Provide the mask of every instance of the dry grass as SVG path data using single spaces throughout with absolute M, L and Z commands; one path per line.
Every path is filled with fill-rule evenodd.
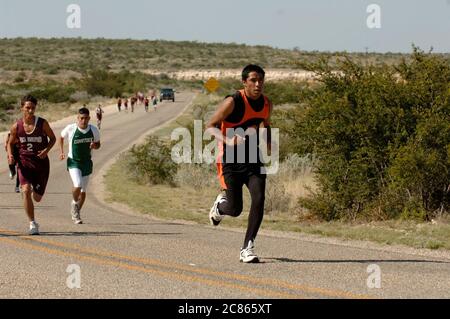
M 447 220 L 439 220 L 436 224 L 401 221 L 391 221 L 371 223 L 315 222 L 299 221 L 297 215 L 289 212 L 266 214 L 261 228 L 268 230 L 291 231 L 330 237 L 336 237 L 351 240 L 366 240 L 388 245 L 400 244 L 418 248 L 439 249 L 450 249 L 450 225 Z M 219 190 L 219 187 L 205 187 L 199 188 L 186 186 L 174 187 L 159 185 L 153 186 L 139 185 L 130 180 L 124 168 L 125 163 L 119 161 L 112 166 L 105 179 L 107 192 L 109 193 L 108 201 L 124 203 L 136 211 L 163 219 L 191 221 L 200 224 L 209 224 L 208 215 L 209 210 Z M 241 216 L 237 218 L 225 218 L 221 225 L 227 227 L 237 227 L 242 228 L 246 227 L 250 200 L 248 191 L 245 187 L 244 194 L 244 210 Z
M 290 154 L 280 165 L 279 170 L 276 174 L 268 176 L 266 195 L 266 212 L 270 214 L 299 214 L 301 208 L 298 204 L 299 199 L 309 196 L 311 191 L 316 187 L 314 179 L 313 170 L 315 158 L 309 156 L 301 157 L 295 154 Z

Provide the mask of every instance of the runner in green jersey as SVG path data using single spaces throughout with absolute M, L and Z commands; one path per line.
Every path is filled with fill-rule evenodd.
M 88 109 L 84 107 L 78 110 L 77 123 L 71 124 L 67 126 L 62 130 L 60 140 L 60 159 L 63 160 L 66 158 L 64 150 L 64 140 L 68 139 L 69 149 L 67 157 L 67 167 L 73 183 L 71 210 L 72 220 L 77 224 L 83 224 L 80 216 L 80 212 L 86 198 L 86 193 L 89 177 L 93 170 L 93 163 L 91 157 L 91 149 L 100 149 L 100 134 L 98 129 L 93 125 L 89 124 L 90 117 Z

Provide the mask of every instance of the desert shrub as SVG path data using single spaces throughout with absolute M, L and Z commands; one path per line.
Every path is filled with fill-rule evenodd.
M 450 65 L 442 57 L 424 53 L 415 48 L 409 60 L 397 66 L 383 66 L 363 65 L 344 58 L 339 64 L 340 72 L 336 72 L 324 61 L 305 66 L 319 75 L 322 85 L 306 94 L 308 107 L 301 112 L 297 112 L 291 135 L 298 151 L 315 153 L 320 160 L 316 170 L 319 189 L 313 197 L 301 201 L 303 205 L 324 219 L 353 219 L 367 215 L 378 218 L 413 217 L 429 218 L 430 214 L 447 211 L 449 207 L 450 173 L 450 105 L 449 101 Z
M 165 184 L 174 185 L 174 180 L 177 169 L 177 165 L 171 160 L 171 149 L 169 145 L 158 138 L 153 136 L 148 136 L 143 144 L 133 146 L 128 153 L 128 159 L 127 168 L 130 174 L 137 182 L 147 184 Z
M 62 86 L 51 85 L 41 88 L 35 89 L 29 93 L 34 96 L 39 100 L 45 100 L 52 103 L 57 103 L 66 102 L 70 100 L 70 96 L 75 92 L 74 88 L 70 86 Z
M 193 189 L 201 190 L 207 188 L 211 188 L 218 187 L 219 183 L 216 174 L 216 170 L 215 165 L 203 164 L 179 164 L 174 180 L 177 186 L 195 188 Z
M 23 83 L 25 81 L 26 77 L 25 73 L 24 72 L 20 72 L 14 79 L 14 83 Z
M 270 98 L 274 105 L 289 104 L 297 104 L 301 102 L 301 93 L 303 88 L 306 84 L 302 82 L 282 81 L 272 81 L 266 83 L 265 88 L 265 94 Z
M 94 70 L 85 76 L 84 81 L 84 86 L 86 91 L 91 95 L 100 95 L 109 97 L 113 97 L 122 96 L 123 88 L 123 83 L 118 74 L 110 73 L 106 71 L 102 70 Z
M 2 95 L 4 94 L 0 95 L 0 111 L 2 111 L 2 113 L 8 110 L 12 110 L 15 109 L 18 105 L 18 99 L 14 98 L 16 97 L 8 96 L 4 96 Z

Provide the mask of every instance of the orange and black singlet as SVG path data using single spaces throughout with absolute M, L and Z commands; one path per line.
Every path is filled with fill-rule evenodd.
M 270 106 L 269 101 L 263 94 L 258 100 L 252 100 L 246 96 L 244 90 L 239 90 L 232 97 L 235 105 L 233 111 L 221 124 L 220 128 L 223 135 L 227 137 L 227 129 L 236 129 L 240 128 L 244 131 L 251 127 L 255 128 L 256 132 L 257 145 L 259 145 L 259 127 L 269 118 L 270 112 Z M 222 143 L 219 144 L 218 173 L 219 179 L 223 188 L 227 189 L 223 177 L 224 174 L 245 174 L 250 172 L 259 174 L 261 165 L 260 154 L 259 147 L 256 151 L 256 162 L 254 157 L 249 156 L 250 149 L 249 136 L 244 136 L 247 138 L 245 144 L 245 160 L 241 163 L 238 162 L 238 153 L 240 148 L 236 146 L 229 146 Z M 227 158 L 227 152 L 234 152 L 234 158 Z M 229 138 L 233 137 L 230 134 Z M 251 149 L 255 152 L 254 148 Z

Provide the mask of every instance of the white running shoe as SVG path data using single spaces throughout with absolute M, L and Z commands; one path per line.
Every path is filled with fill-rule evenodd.
M 79 211 L 79 207 L 78 204 L 73 201 L 71 203 L 71 214 L 72 220 L 75 220 L 77 216 L 77 212 Z
M 240 255 L 240 262 L 247 263 L 257 263 L 259 262 L 259 258 L 258 257 L 254 252 L 254 245 L 253 241 L 250 240 L 248 244 L 247 248 L 241 248 Z
M 83 223 L 80 217 L 80 211 L 78 203 L 74 203 L 72 200 L 71 205 L 71 214 L 72 220 L 73 220 L 75 224 L 81 224 Z
M 12 181 L 13 178 L 14 180 L 15 174 L 12 174 L 10 171 L 9 173 L 9 177 Z
M 15 191 L 16 193 L 20 193 L 20 187 L 15 187 Z
M 29 231 L 29 235 L 39 235 L 39 224 L 34 221 L 32 221 L 31 223 L 30 221 Z
M 221 194 L 218 195 L 209 213 L 209 216 L 210 222 L 213 226 L 217 226 L 222 221 L 223 217 L 224 216 L 219 213 L 218 205 L 221 203 L 226 201 L 226 196 L 221 193 Z

